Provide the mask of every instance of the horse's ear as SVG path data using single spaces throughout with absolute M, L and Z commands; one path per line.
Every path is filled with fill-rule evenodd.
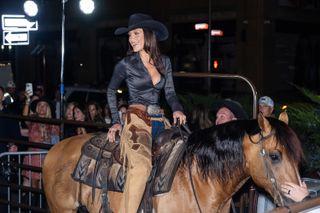
M 271 126 L 268 120 L 264 117 L 262 113 L 260 112 L 258 115 L 258 123 L 260 128 L 264 133 L 269 134 L 271 131 Z
M 284 112 L 281 112 L 279 116 L 279 120 L 280 120 L 287 124 L 288 126 L 289 119 L 288 115 L 286 111 L 282 111 Z

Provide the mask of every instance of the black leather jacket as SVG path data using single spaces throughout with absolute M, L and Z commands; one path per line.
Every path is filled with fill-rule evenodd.
M 160 82 L 155 85 L 153 85 L 151 78 L 147 70 L 143 64 L 138 53 L 134 53 L 133 55 L 128 56 L 123 59 L 115 66 L 114 70 L 113 75 L 109 84 L 107 92 L 107 96 L 110 109 L 112 116 L 112 123 L 120 123 L 120 118 L 118 113 L 117 104 L 116 92 L 123 80 L 125 80 L 128 88 L 129 93 L 129 97 L 128 104 L 159 105 L 159 101 L 160 93 L 161 89 L 164 89 L 166 99 L 173 112 L 178 111 L 184 111 L 178 100 L 175 91 L 172 76 L 172 71 L 170 59 L 166 56 L 162 56 L 164 67 L 164 75 L 162 75 Z

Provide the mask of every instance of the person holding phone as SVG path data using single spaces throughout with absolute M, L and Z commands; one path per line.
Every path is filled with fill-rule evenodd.
M 58 125 L 54 125 L 41 122 L 35 122 L 25 121 L 28 128 L 28 138 L 29 142 L 40 143 L 49 143 L 51 144 L 56 143 L 60 131 Z M 24 105 L 23 114 L 25 116 L 30 116 L 42 118 L 52 118 L 52 112 L 54 112 L 54 108 L 50 101 L 42 98 L 35 100 L 31 102 L 30 96 L 31 94 L 30 90 L 26 90 L 26 95 L 27 97 Z M 40 188 L 40 181 L 41 177 L 39 172 L 30 172 L 26 170 L 23 170 L 22 174 L 24 177 L 24 185 L 28 185 L 29 181 L 31 180 L 31 184 L 33 188 Z M 23 164 L 37 167 L 41 167 L 42 163 L 44 159 L 44 155 L 33 155 L 31 156 L 26 156 L 23 161 Z M 27 149 L 29 151 L 38 151 L 41 149 L 32 147 Z M 35 113 L 30 114 L 30 109 Z

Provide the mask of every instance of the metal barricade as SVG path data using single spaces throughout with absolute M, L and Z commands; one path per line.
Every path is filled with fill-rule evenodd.
M 16 213 L 27 212 L 48 212 L 44 195 L 42 188 L 42 165 L 45 155 L 49 152 L 46 150 L 44 151 L 35 151 L 13 152 L 5 152 L 0 154 L 1 168 L 1 179 L 2 179 L 0 187 L 0 212 Z

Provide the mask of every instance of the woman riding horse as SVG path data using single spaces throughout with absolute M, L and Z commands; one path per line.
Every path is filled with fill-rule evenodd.
M 228 212 L 230 206 L 228 201 L 250 176 L 256 184 L 264 189 L 271 195 L 279 206 L 287 205 L 293 201 L 285 197 L 280 188 L 281 183 L 290 182 L 300 185 L 300 179 L 298 171 L 298 165 L 301 159 L 302 151 L 300 142 L 294 131 L 283 122 L 272 118 L 265 118 L 260 114 L 257 120 L 239 120 L 202 130 L 196 131 L 190 135 L 186 145 L 186 151 L 175 175 L 170 192 L 153 197 L 153 206 L 156 212 L 214 212 Z M 51 213 L 67 213 L 75 212 L 80 205 L 84 205 L 91 213 L 98 212 L 101 208 L 102 193 L 99 189 L 95 191 L 96 200 L 92 199 L 92 190 L 90 186 L 74 181 L 71 176 L 79 159 L 82 145 L 95 136 L 93 135 L 82 135 L 63 140 L 52 148 L 47 155 L 43 167 L 43 178 L 44 188 Z M 119 212 L 120 202 L 123 193 L 109 191 L 108 196 L 112 212 Z

